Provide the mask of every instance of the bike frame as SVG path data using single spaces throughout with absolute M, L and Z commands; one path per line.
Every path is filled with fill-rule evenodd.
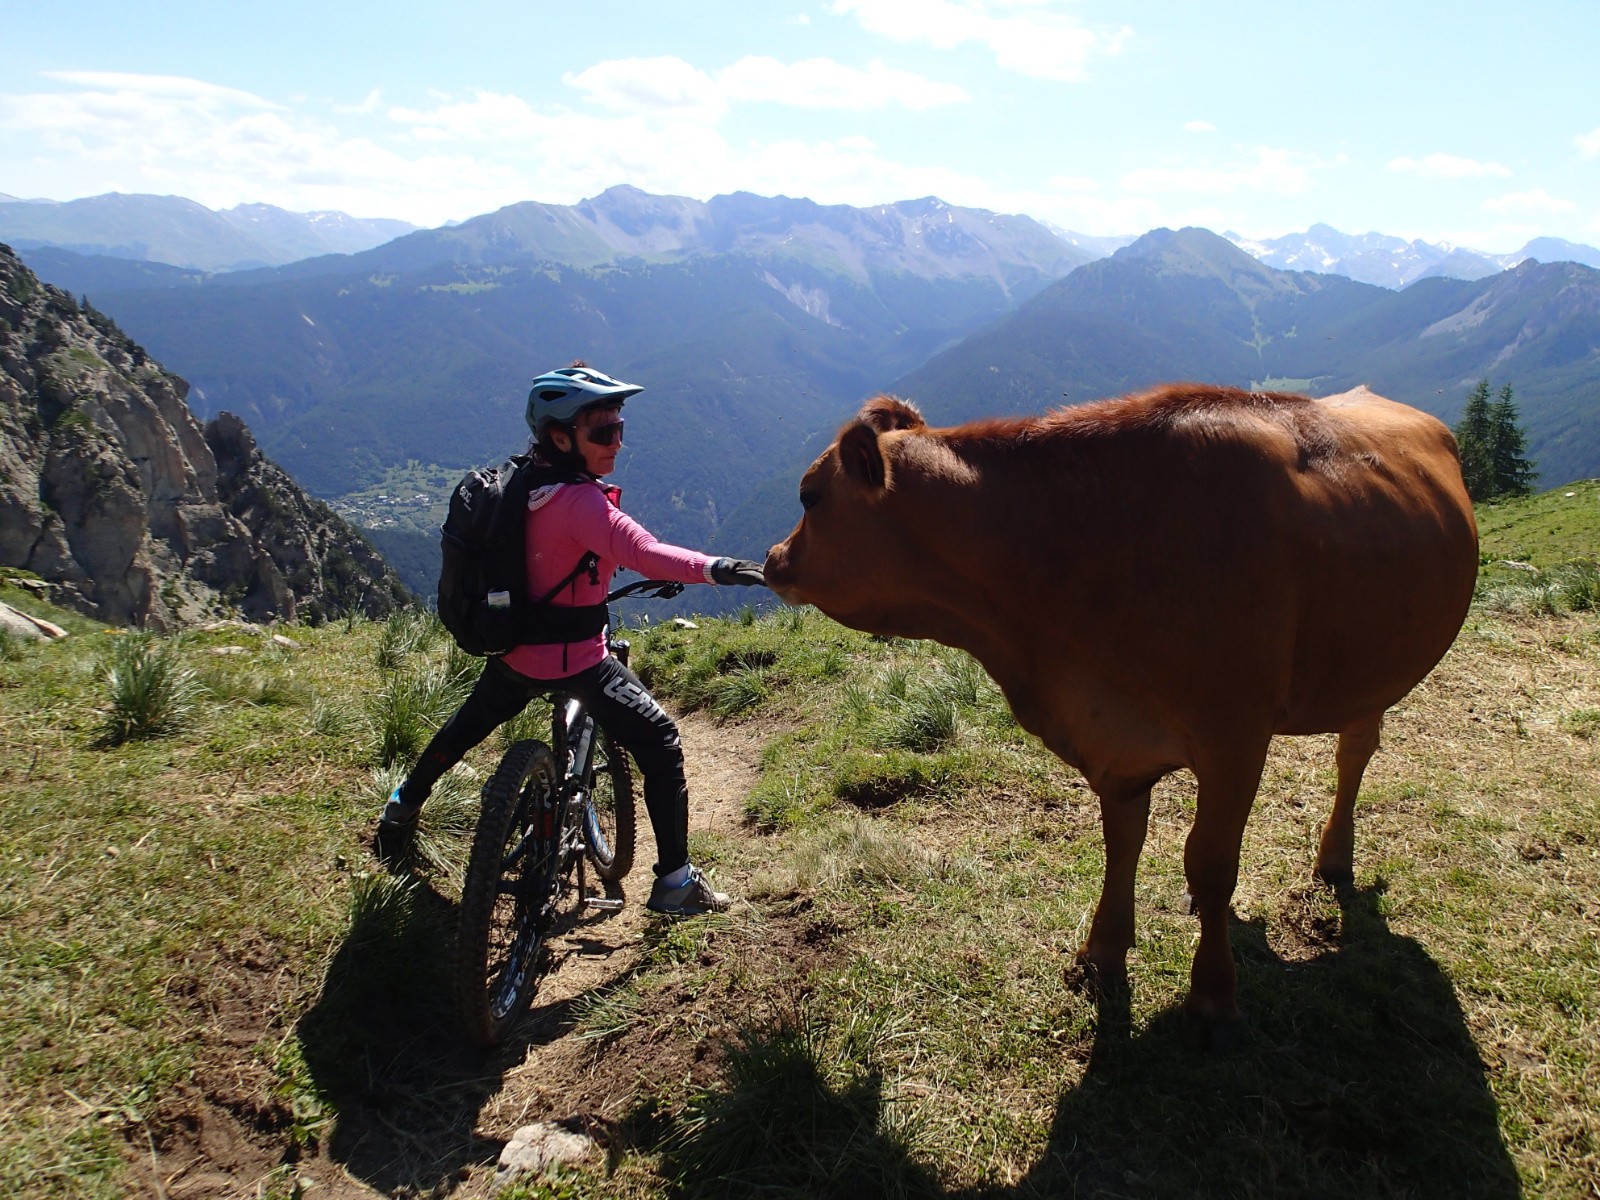
M 554 818 L 561 835 L 562 874 L 569 855 L 576 856 L 578 896 L 585 907 L 616 911 L 623 907 L 622 899 L 587 896 L 585 885 L 585 829 L 583 817 L 599 731 L 597 723 L 577 698 L 558 691 L 551 694 L 552 714 L 551 745 L 562 781 Z M 682 592 L 684 585 L 673 581 L 641 580 L 609 592 L 607 603 L 643 593 L 655 598 L 671 598 Z M 608 616 L 608 645 L 611 653 L 627 666 L 630 643 L 609 638 L 611 624 Z

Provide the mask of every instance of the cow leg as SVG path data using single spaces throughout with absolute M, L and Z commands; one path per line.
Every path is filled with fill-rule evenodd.
M 1196 816 L 1185 847 L 1185 872 L 1194 913 L 1198 916 L 1201 930 L 1191 969 L 1191 989 L 1184 1008 L 1205 1022 L 1214 1045 L 1229 1042 L 1241 1021 L 1236 992 L 1236 973 L 1229 930 L 1231 899 L 1236 886 L 1242 835 L 1265 762 L 1266 744 L 1238 759 L 1195 767 L 1198 787 Z
M 1348 885 L 1354 882 L 1353 858 L 1355 833 L 1354 818 L 1356 800 L 1365 768 L 1379 746 L 1384 713 L 1380 713 L 1340 732 L 1336 749 L 1337 783 L 1334 804 L 1322 831 L 1315 869 L 1315 876 L 1330 886 Z
M 1102 829 L 1106 853 L 1103 887 L 1087 940 L 1076 956 L 1089 978 L 1100 985 L 1126 986 L 1126 957 L 1134 942 L 1135 914 L 1134 886 L 1137 866 L 1146 837 L 1152 786 L 1147 785 L 1120 792 L 1109 792 L 1101 796 Z

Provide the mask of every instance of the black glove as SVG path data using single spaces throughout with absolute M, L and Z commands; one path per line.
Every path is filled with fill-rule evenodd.
M 762 564 L 749 560 L 722 557 L 715 560 L 711 565 L 710 574 L 714 583 L 721 585 L 764 585 Z

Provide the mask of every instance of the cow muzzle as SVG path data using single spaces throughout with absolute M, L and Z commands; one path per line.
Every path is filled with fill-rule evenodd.
M 767 587 L 788 604 L 798 605 L 806 602 L 801 598 L 793 576 L 792 559 L 789 540 L 771 547 L 763 567 L 763 574 Z

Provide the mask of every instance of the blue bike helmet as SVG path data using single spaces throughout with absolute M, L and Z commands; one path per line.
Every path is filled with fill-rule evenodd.
M 525 419 L 535 438 L 541 438 L 550 423 L 570 423 L 582 409 L 598 404 L 619 404 L 642 391 L 643 387 L 618 380 L 585 365 L 573 365 L 548 372 L 534 378 L 527 402 Z

